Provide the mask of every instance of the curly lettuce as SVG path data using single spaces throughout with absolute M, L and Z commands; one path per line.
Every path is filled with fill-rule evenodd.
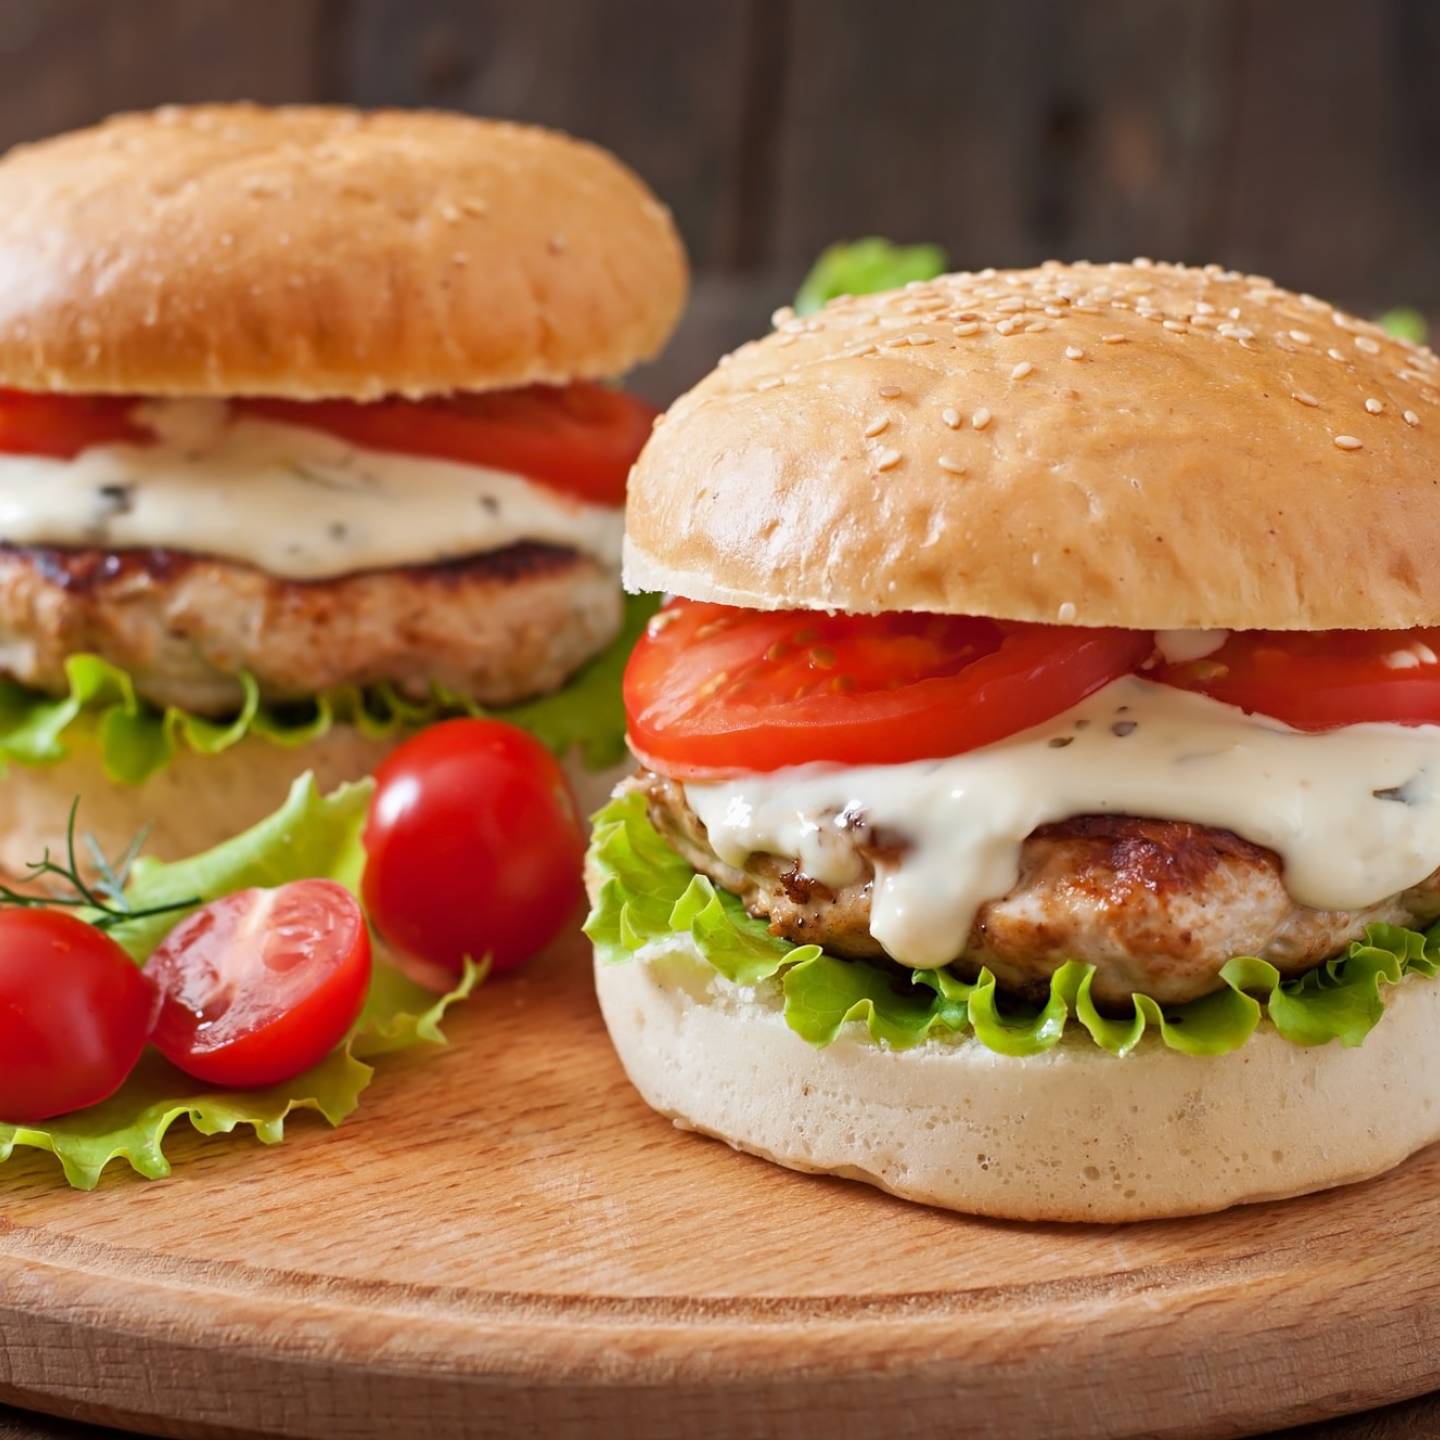
M 901 1050 L 938 1036 L 970 1034 L 989 1050 L 1008 1056 L 1025 1057 L 1049 1050 L 1076 1024 L 1098 1046 L 1116 1057 L 1131 1053 L 1149 1030 L 1168 1048 L 1189 1054 L 1217 1055 L 1242 1047 L 1264 1019 L 1292 1044 L 1359 1046 L 1384 1013 L 1383 987 L 1414 976 L 1432 979 L 1440 968 L 1440 925 L 1426 935 L 1396 926 L 1374 925 L 1345 954 L 1295 980 L 1285 980 L 1274 966 L 1256 957 L 1235 957 L 1222 968 L 1223 989 L 1182 1006 L 1163 1006 L 1147 996 L 1134 996 L 1129 1016 L 1102 1016 L 1091 996 L 1095 966 L 1068 961 L 1053 974 L 1045 1004 L 1027 1007 L 1001 996 L 988 969 L 969 982 L 943 968 L 905 973 L 898 967 L 831 956 L 815 945 L 793 946 L 748 914 L 735 896 L 714 886 L 674 852 L 650 822 L 642 795 L 628 794 L 613 800 L 596 815 L 588 862 L 601 884 L 585 928 L 603 963 L 626 963 L 651 944 L 682 936 L 717 973 L 740 986 L 779 985 L 788 1026 L 813 1046 L 827 1046 L 851 1022 L 863 1024 L 873 1040 Z
M 390 685 L 334 687 L 302 705 L 265 706 L 253 677 L 242 674 L 243 702 L 236 716 L 219 722 L 176 707 L 158 708 L 137 695 L 133 681 L 125 671 L 94 655 L 75 655 L 66 662 L 68 694 L 54 698 L 13 682 L 0 681 L 0 761 L 39 766 L 61 760 L 77 739 L 97 743 L 106 775 L 117 783 L 138 785 L 165 767 L 181 746 L 203 756 L 220 753 L 252 734 L 281 746 L 297 747 L 321 738 L 337 724 L 351 725 L 370 738 L 384 739 L 451 716 L 491 714 L 530 731 L 558 756 L 576 749 L 589 770 L 604 770 L 625 758 L 625 719 L 619 685 L 626 658 L 657 603 L 653 596 L 628 598 L 621 634 L 557 692 L 519 705 L 489 711 L 440 686 L 421 702 L 406 697 Z
M 877 236 L 834 244 L 821 253 L 797 293 L 793 308 L 801 315 L 814 313 L 831 300 L 847 294 L 868 294 L 901 287 L 910 282 L 932 279 L 944 272 L 947 254 L 939 246 L 931 244 L 901 246 Z
M 469 966 L 451 993 L 439 998 L 410 981 L 378 954 L 366 1006 L 346 1042 L 316 1067 L 284 1084 L 248 1091 L 218 1089 L 187 1077 L 151 1051 L 118 1093 L 102 1104 L 35 1126 L 0 1125 L 0 1163 L 22 1147 L 54 1153 L 70 1185 L 83 1190 L 93 1189 L 110 1163 L 123 1158 L 141 1176 L 158 1179 L 170 1173 L 163 1145 L 172 1126 L 183 1117 L 202 1135 L 228 1134 L 245 1125 L 266 1145 L 283 1140 L 286 1120 L 296 1110 L 313 1110 L 334 1126 L 352 1114 L 375 1072 L 371 1061 L 382 1054 L 421 1044 L 444 1045 L 440 1022 L 451 1005 L 469 995 L 482 977 L 481 967 Z M 373 784 L 367 780 L 322 796 L 308 774 L 296 781 L 285 804 L 269 818 L 212 850 L 178 862 L 137 861 L 125 893 L 132 909 L 190 894 L 207 901 L 252 886 L 272 886 L 308 876 L 327 876 L 355 888 L 363 860 L 360 838 Z M 123 922 L 109 932 L 136 962 L 142 964 L 181 916 L 173 913 Z

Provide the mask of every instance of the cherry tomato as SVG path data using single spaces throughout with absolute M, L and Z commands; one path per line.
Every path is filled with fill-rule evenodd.
M 1440 724 L 1440 627 L 1403 631 L 1233 632 L 1219 649 L 1202 659 L 1148 670 L 1145 677 L 1198 692 L 1243 709 L 1279 719 L 1299 730 L 1316 731 L 1369 721 L 1409 725 Z
M 153 984 L 111 937 L 72 915 L 52 910 L 0 909 L 0 1121 L 18 1124 L 39 1122 L 98 1103 L 113 1094 L 131 1073 L 153 1028 L 160 998 Z
M 372 974 L 369 933 L 357 901 L 343 886 L 326 879 L 303 879 L 272 889 L 248 889 L 212 902 L 182 920 L 152 955 L 145 968 L 165 997 L 152 1040 L 169 1061 L 193 1077 L 217 1085 L 250 1088 L 282 1083 L 318 1063 L 340 1043 L 361 1011 Z
M 515 968 L 540 950 L 569 923 L 581 903 L 584 832 L 564 774 L 552 755 L 528 733 L 496 720 L 459 719 L 428 727 L 395 750 L 376 772 L 377 787 L 363 840 L 368 856 L 362 887 L 366 908 L 379 933 L 411 962 L 406 968 L 429 984 L 451 982 L 467 956 L 478 961 L 489 954 L 496 973 Z
M 136 402 L 133 398 L 123 397 L 46 394 L 0 388 L 0 452 L 44 455 L 56 458 L 72 458 L 91 446 L 114 443 L 145 443 L 151 438 L 149 432 L 130 421 L 130 412 Z
M 672 602 L 654 619 L 629 660 L 624 687 L 632 748 L 655 769 L 679 778 L 718 777 L 815 761 L 849 764 L 884 763 L 946 756 L 988 744 L 1048 719 L 1137 665 L 1154 647 L 1150 632 L 1000 622 L 976 617 L 904 613 L 860 617 L 806 612 L 763 612 L 681 600 Z
M 656 410 L 635 397 L 599 384 L 577 382 L 561 387 L 537 385 L 519 389 L 457 395 L 417 401 L 391 397 L 377 402 L 249 400 L 238 403 L 245 410 L 289 423 L 317 427 L 363 447 L 440 458 L 512 471 L 591 503 L 615 506 L 623 504 L 628 473 L 650 433 Z

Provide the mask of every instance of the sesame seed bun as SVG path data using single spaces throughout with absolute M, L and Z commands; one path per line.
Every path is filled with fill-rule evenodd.
M 673 329 L 687 290 L 685 257 L 668 213 L 631 171 L 597 147 L 542 129 L 438 113 L 228 105 L 119 116 L 100 126 L 13 150 L 0 161 L 0 385 L 37 390 L 199 395 L 261 394 L 296 398 L 409 396 L 618 375 L 656 352 Z
M 787 1027 L 777 986 L 749 989 L 732 985 L 695 957 L 688 937 L 654 944 L 626 963 L 596 963 L 596 984 L 607 1025 L 629 1077 L 649 1104 L 676 1122 L 792 1168 L 865 1181 L 907 1199 L 973 1213 L 1020 1220 L 1127 1221 L 1200 1213 L 1337 1186 L 1382 1173 L 1440 1136 L 1440 1050 L 1432 1042 L 1440 1017 L 1440 982 L 1414 978 L 1386 992 L 1386 1013 L 1361 1047 L 1295 1045 L 1265 1026 L 1237 1051 L 1214 1057 L 1185 1056 L 1150 1038 L 1123 1060 L 1072 1033 L 1051 1051 L 1023 1059 L 994 1054 L 968 1036 L 898 1052 L 877 1046 L 856 1023 L 824 1050 L 810 1046 Z M 1356 1103 L 1356 1096 L 1397 1096 L 1405 1103 L 1380 1106 Z
M 627 586 L 754 607 L 878 612 L 908 609 L 1131 628 L 1390 628 L 1440 624 L 1440 363 L 1431 351 L 1390 337 L 1373 325 L 1257 277 L 1139 261 L 953 275 L 882 295 L 839 299 L 808 320 L 781 311 L 774 334 L 740 349 L 672 408 L 640 459 L 628 491 Z

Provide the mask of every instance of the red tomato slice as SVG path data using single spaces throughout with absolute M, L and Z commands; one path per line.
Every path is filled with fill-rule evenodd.
M 678 778 L 713 778 L 816 761 L 846 764 L 887 763 L 950 755 L 988 744 L 1048 719 L 1137 665 L 1154 647 L 1150 632 L 1009 623 L 974 617 L 903 613 L 859 617 L 805 612 L 764 612 L 675 600 L 658 615 L 630 658 L 624 685 L 631 744 L 651 767 Z
M 1413 725 L 1440 723 L 1440 627 L 1403 631 L 1233 632 L 1218 650 L 1201 659 L 1182 664 L 1158 666 L 1145 677 L 1207 695 L 1250 712 L 1268 715 L 1301 730 L 1316 731 L 1369 721 Z
M 72 915 L 52 910 L 0 909 L 0 1121 L 18 1124 L 35 1123 L 98 1103 L 117 1091 L 135 1066 L 154 1025 L 160 998 L 153 984 L 113 939 Z
M 547 749 L 525 731 L 492 719 L 459 719 L 428 727 L 396 749 L 375 772 L 377 785 L 364 836 L 367 862 L 362 886 L 366 907 L 379 933 L 400 953 L 415 979 L 441 989 L 453 982 L 467 956 L 477 961 L 489 955 L 496 974 L 516 967 L 531 958 L 573 920 L 583 897 L 584 831 L 562 769 Z
M 152 1040 L 167 1059 L 191 1076 L 213 1084 L 247 1088 L 282 1083 L 318 1063 L 339 1044 L 361 1011 L 372 971 L 369 935 L 358 903 L 343 886 L 326 879 L 304 879 L 273 889 L 249 889 L 212 902 L 182 920 L 153 954 L 145 971 L 165 995 Z
M 512 471 L 588 502 L 614 506 L 623 504 L 628 473 L 650 433 L 656 410 L 641 400 L 617 390 L 593 383 L 577 382 L 564 387 L 538 386 L 417 401 L 394 398 L 374 402 L 249 400 L 238 403 L 246 410 L 290 423 L 317 427 L 363 447 L 433 457 Z
M 90 396 L 46 394 L 4 389 L 0 391 L 0 452 L 39 455 L 68 459 L 95 445 L 115 443 L 146 443 L 151 437 L 149 431 L 131 422 L 129 415 L 136 402 L 132 397 Z

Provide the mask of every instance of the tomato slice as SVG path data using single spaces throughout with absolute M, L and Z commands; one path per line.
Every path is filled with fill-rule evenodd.
M 1150 632 L 1011 623 L 975 617 L 904 613 L 859 617 L 806 612 L 764 612 L 680 600 L 662 609 L 632 655 L 623 681 L 632 748 L 653 768 L 678 778 L 716 778 L 817 761 L 844 764 L 888 763 L 951 755 L 997 741 L 1059 713 L 1138 664 L 1154 647 Z
M 632 395 L 594 383 L 578 382 L 560 388 L 544 385 L 415 401 L 395 398 L 366 403 L 340 401 L 298 402 L 264 399 L 238 402 L 242 409 L 294 424 L 316 427 L 367 448 L 434 457 L 511 471 L 583 500 L 612 507 L 623 504 L 628 473 L 651 431 L 656 410 Z
M 0 452 L 41 455 L 69 460 L 91 446 L 116 443 L 145 443 L 151 438 L 149 432 L 129 419 L 136 399 L 129 397 L 61 395 L 0 389 Z
M 1407 725 L 1440 724 L 1440 627 L 1402 631 L 1232 632 L 1220 648 L 1203 658 L 1181 664 L 1159 665 L 1145 677 L 1201 693 L 1245 710 L 1276 718 L 1300 730 L 1317 731 L 1370 721 Z
M 160 999 L 153 984 L 112 938 L 72 915 L 53 910 L 7 909 L 0 911 L 0 1123 L 35 1123 L 101 1102 L 114 1093 L 134 1069 L 154 1024 Z
M 342 401 L 303 402 L 261 398 L 234 400 L 232 410 L 325 431 L 358 446 L 508 470 L 590 504 L 623 505 L 629 471 L 650 433 L 657 410 L 632 395 L 594 383 L 578 382 L 562 387 L 537 385 L 513 390 L 463 394 L 419 401 L 392 397 L 369 403 Z M 147 443 L 152 434 L 131 420 L 135 397 L 58 395 L 0 389 L 0 451 L 70 458 L 93 446 L 111 443 Z
M 360 1014 L 371 975 L 371 946 L 359 904 L 345 887 L 326 879 L 304 879 L 273 889 L 249 889 L 224 897 L 192 913 L 169 934 L 147 963 L 145 973 L 159 985 L 164 998 L 152 1041 L 175 1066 L 206 1083 L 247 1088 L 282 1083 L 318 1063 L 338 1045 Z

